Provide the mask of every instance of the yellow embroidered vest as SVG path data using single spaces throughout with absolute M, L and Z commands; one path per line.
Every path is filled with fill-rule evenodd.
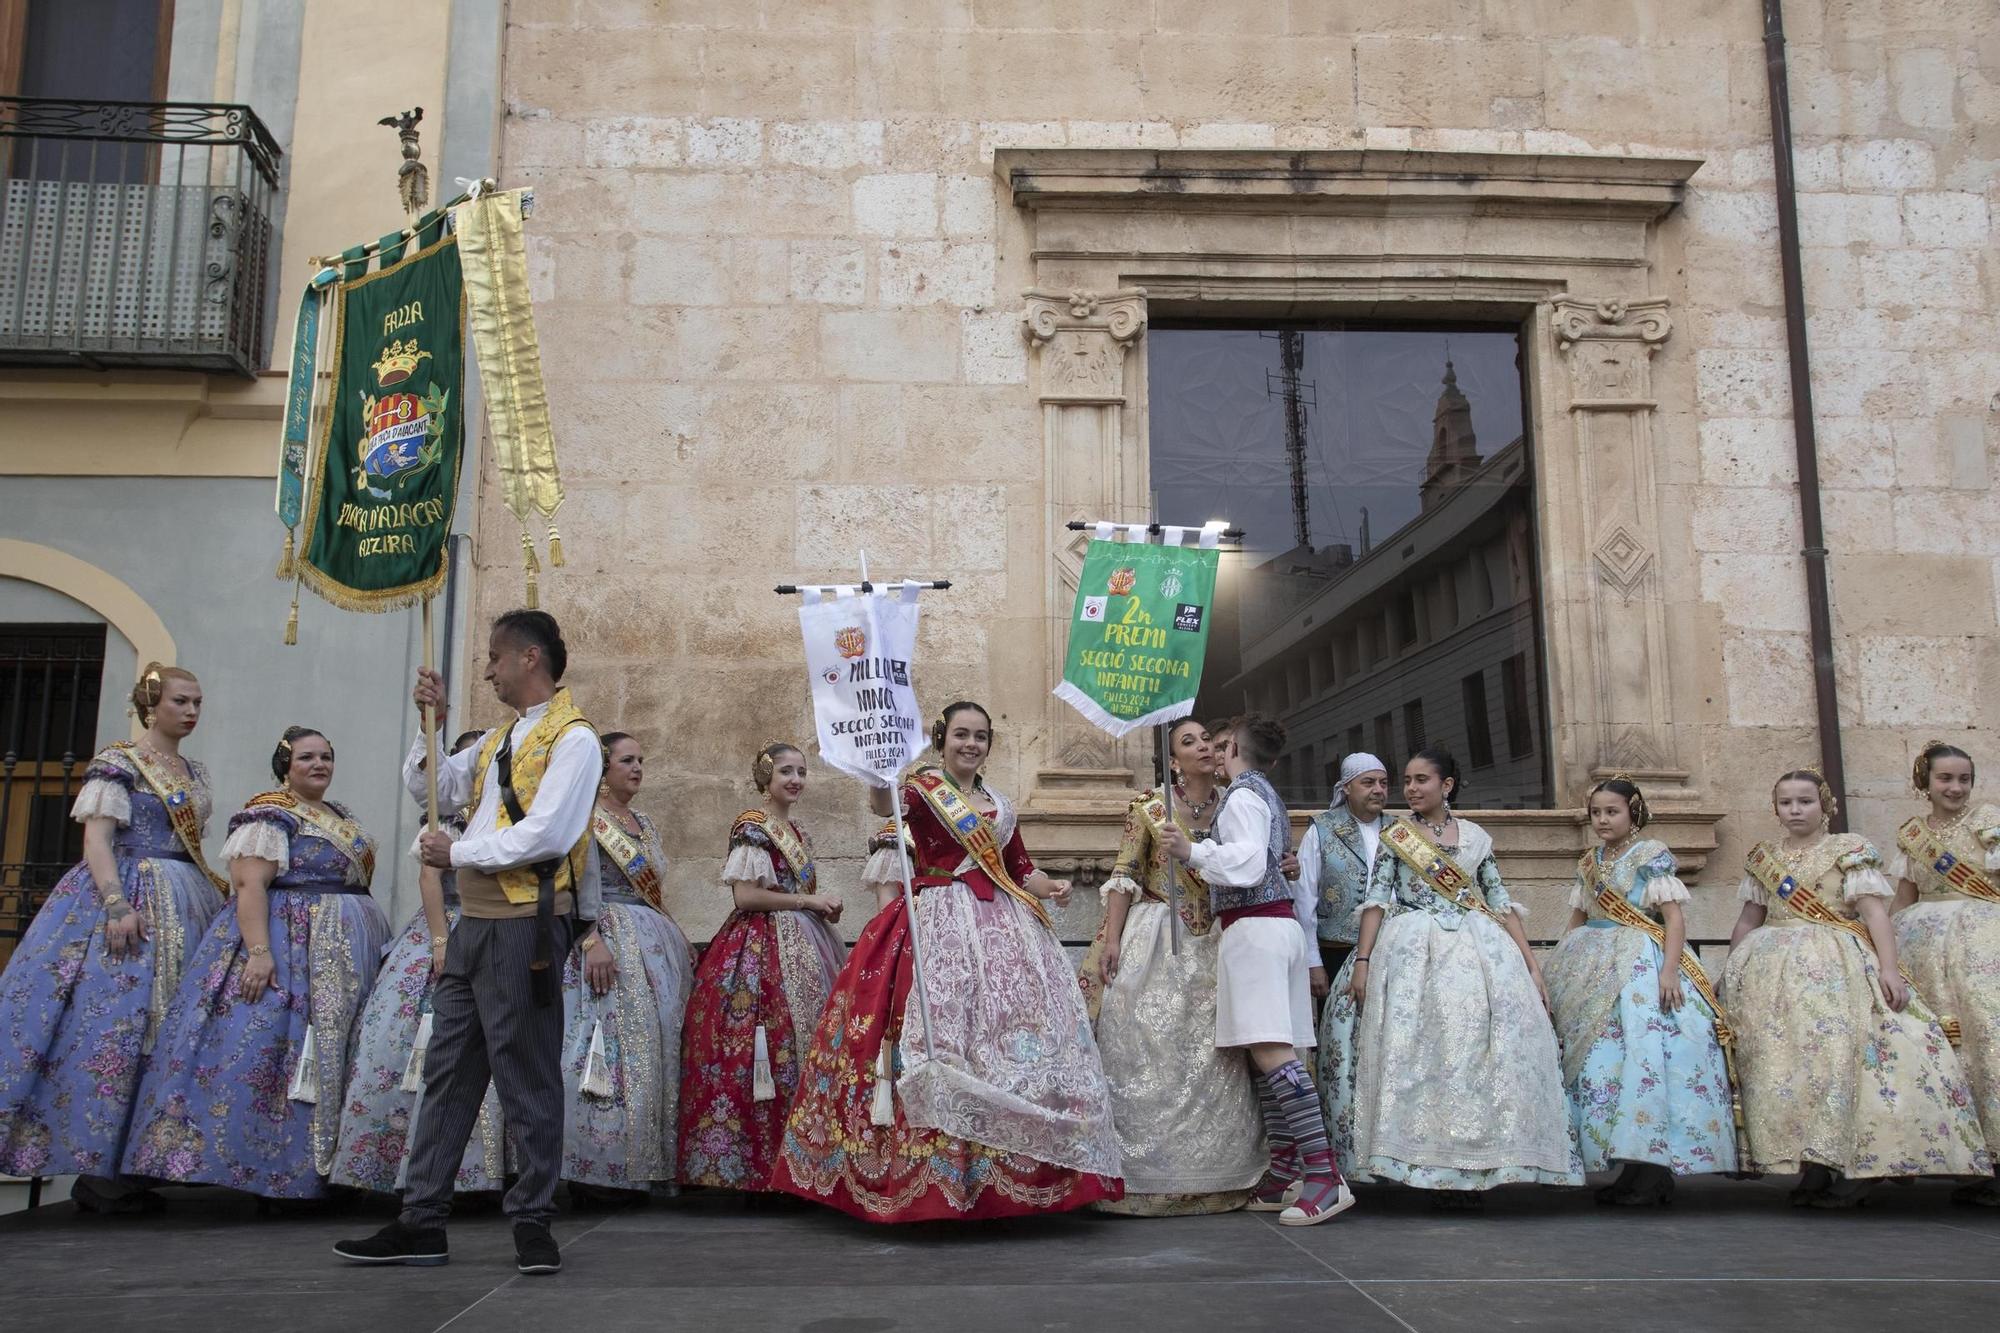
M 577 709 L 567 688 L 558 689 L 546 711 L 514 751 L 512 762 L 513 787 L 524 814 L 531 809 L 554 747 L 562 735 L 576 726 L 595 731 L 589 721 Z M 539 880 L 532 865 L 502 870 L 496 876 L 509 903 L 533 904 L 539 896 Z M 490 731 L 481 746 L 468 809 L 478 810 L 488 774 L 510 727 L 500 727 Z M 553 890 L 558 894 L 572 890 L 592 834 L 587 820 L 582 833 L 556 870 Z M 513 824 L 503 799 L 496 809 L 496 828 L 505 829 Z

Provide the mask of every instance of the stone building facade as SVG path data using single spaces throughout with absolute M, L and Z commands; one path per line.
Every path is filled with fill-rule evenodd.
M 1559 928 L 1561 885 L 1586 838 L 1579 804 L 1593 774 L 1637 773 L 1703 893 L 1695 933 L 1726 933 L 1741 853 L 1770 827 L 1765 794 L 1776 770 L 1818 757 L 1760 11 L 1756 1 L 1492 0 L 521 0 L 414 7 L 305 1 L 180 0 L 171 60 L 177 78 L 280 100 L 290 175 L 274 327 L 287 328 L 304 257 L 380 233 L 382 208 L 357 202 L 394 161 L 374 117 L 420 99 L 442 110 L 436 179 L 485 173 L 538 191 L 530 228 L 537 311 L 569 498 L 560 517 L 569 567 L 542 576 L 542 599 L 570 632 L 578 697 L 595 720 L 638 733 L 654 761 L 642 802 L 668 836 L 670 904 L 697 938 L 726 910 L 713 878 L 759 742 L 810 733 L 797 624 L 775 583 L 904 573 L 953 581 L 925 605 L 918 677 L 923 699 L 981 698 L 997 716 L 993 779 L 1023 800 L 1030 848 L 1089 879 L 1109 863 L 1127 790 L 1149 772 L 1142 743 L 1109 744 L 1050 698 L 1082 548 L 1069 519 L 1147 517 L 1149 339 L 1156 324 L 1339 317 L 1516 328 L 1534 478 L 1540 707 L 1551 808 L 1483 813 L 1545 936 Z M 1912 748 L 1936 734 L 1978 750 L 2000 718 L 2000 514 L 1989 482 L 2000 432 L 1993 179 L 2000 164 L 2000 18 L 1987 0 L 1790 0 L 1785 11 L 1842 730 L 1855 827 L 1886 840 L 1907 811 Z M 89 475 L 0 427 L 6 490 L 7 535 L 69 552 L 61 504 L 212 514 L 218 496 L 260 523 L 270 471 L 248 435 L 275 431 L 282 383 L 102 376 L 0 374 L 5 411 L 43 438 L 97 439 Z M 371 753 L 342 748 L 383 782 L 403 743 L 409 639 L 398 630 L 358 640 L 326 702 L 367 722 Z M 479 621 L 521 599 L 518 544 L 487 465 L 469 485 L 466 603 Z M 858 786 L 820 772 L 805 805 L 832 884 L 851 889 L 868 823 Z M 184 638 L 232 642 L 284 615 L 277 585 L 235 579 L 224 619 L 163 587 L 161 620 Z M 208 671 L 213 698 L 268 696 L 276 646 Z M 339 38 L 360 10 L 417 36 L 363 62 Z M 452 666 L 465 711 L 485 719 L 476 645 L 460 634 Z M 341 653 L 350 624 L 327 615 L 303 628 L 308 652 Z M 0 544 L 0 576 L 31 583 L 39 556 Z M 1063 931 L 1074 939 L 1094 927 L 1096 896 L 1079 893 Z M 144 549 L 98 560 L 149 587 Z
M 1708 886 L 1696 931 L 1725 932 L 1741 853 L 1769 828 L 1765 791 L 1777 769 L 1817 758 L 1760 8 L 1749 0 L 1589 4 L 952 0 L 720 3 L 517 0 L 508 13 L 502 172 L 537 186 L 537 297 L 570 482 L 573 565 L 554 596 L 578 635 L 579 681 L 595 712 L 651 737 L 682 903 L 697 931 L 721 912 L 707 884 L 756 743 L 808 728 L 791 608 L 769 590 L 780 579 L 852 577 L 862 548 L 875 568 L 954 580 L 924 611 L 923 695 L 986 699 L 998 718 L 997 781 L 1025 797 L 1030 845 L 1083 871 L 1104 865 L 1142 749 L 1104 743 L 1049 697 L 1080 553 L 1065 520 L 1145 517 L 1147 327 L 1156 320 L 1335 311 L 1405 318 L 1499 318 L 1525 330 L 1557 809 L 1493 816 L 1505 867 L 1547 909 L 1583 840 L 1580 789 L 1598 772 L 1639 773 L 1673 842 Z M 1992 460 L 2000 426 L 1992 182 L 2000 157 L 2000 21 L 1985 3 L 1799 0 L 1785 6 L 1844 738 L 1855 826 L 1886 839 L 1907 810 L 1911 748 L 1933 733 L 1978 744 L 2000 707 Z M 824 854 L 851 855 L 863 832 L 858 789 L 824 776 L 810 799 Z M 510 601 L 508 579 L 485 579 L 483 612 Z

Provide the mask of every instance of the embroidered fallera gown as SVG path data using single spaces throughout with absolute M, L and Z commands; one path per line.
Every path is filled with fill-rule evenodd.
M 113 848 L 122 894 L 147 925 L 135 955 L 113 962 L 105 949 L 106 914 L 88 864 L 79 863 L 58 881 L 22 938 L 0 979 L 0 1174 L 114 1176 L 119 1171 L 144 1059 L 190 958 L 224 899 L 174 831 L 166 803 L 141 774 L 127 744 L 98 753 L 87 768 L 71 815 L 79 822 L 98 816 L 116 821 Z M 211 810 L 207 770 L 190 759 L 191 780 L 170 794 L 195 808 L 198 825 L 205 826 Z
M 650 879 L 651 895 L 638 886 L 602 844 L 597 857 L 604 899 L 597 927 L 617 966 L 616 983 L 603 997 L 593 994 L 584 977 L 582 948 L 571 949 L 562 980 L 566 1024 L 562 1062 L 566 1095 L 564 1180 L 608 1188 L 643 1189 L 654 1183 L 677 1189 L 676 1159 L 683 1022 L 694 974 L 692 951 L 685 936 L 657 899 L 657 878 Z M 637 840 L 655 873 L 664 869 L 665 859 L 656 830 L 647 816 L 635 812 L 641 831 Z M 597 818 L 612 818 L 600 808 Z
M 1738 896 L 1769 909 L 1766 923 L 1747 934 L 1729 955 L 1723 996 L 1737 1040 L 1737 1064 L 1745 1113 L 1747 1169 L 1790 1174 L 1814 1163 L 1855 1179 L 1921 1175 L 1973 1176 L 1993 1169 L 1968 1086 L 1930 1004 L 1914 985 L 1905 1011 L 1893 1011 L 1881 995 L 1875 952 L 1852 933 L 1802 916 L 1746 872 Z M 1773 849 L 1790 875 L 1843 917 L 1856 917 L 1855 902 L 1863 896 L 1894 897 L 1878 850 L 1857 834 L 1831 834 L 1793 859 Z
M 388 941 L 388 923 L 369 893 L 374 847 L 343 806 L 325 803 L 344 827 L 338 836 L 291 805 L 288 793 L 256 798 L 232 819 L 223 860 L 254 856 L 282 867 L 268 888 L 269 946 L 275 970 L 271 984 L 255 1002 L 242 999 L 239 985 L 248 956 L 233 899 L 213 920 L 171 1004 L 141 1086 L 124 1164 L 127 1174 L 185 1183 L 228 1186 L 274 1199 L 322 1198 L 336 1155 L 344 1090 L 362 1010 Z
M 1258 1099 L 1241 1051 L 1216 1049 L 1216 955 L 1221 932 L 1215 928 L 1205 883 L 1182 867 L 1180 953 L 1173 955 L 1167 853 L 1156 832 L 1166 812 L 1158 789 L 1131 802 L 1117 861 L 1101 892 L 1133 897 L 1123 928 L 1118 975 L 1107 987 L 1099 976 L 1104 941 L 1102 927 L 1078 974 L 1095 1026 L 1123 1162 L 1124 1198 L 1097 1204 L 1103 1211 L 1140 1216 L 1168 1216 L 1227 1211 L 1242 1207 L 1269 1162 Z
M 1563 936 L 1544 967 L 1562 1053 L 1563 1073 L 1585 1170 L 1600 1171 L 1625 1162 L 1654 1163 L 1679 1175 L 1736 1171 L 1737 1149 L 1726 1060 L 1716 1034 L 1715 1015 L 1693 986 L 1682 978 L 1683 1003 L 1675 1013 L 1662 1012 L 1658 1002 L 1662 968 L 1679 969 L 1647 933 L 1609 918 L 1598 904 L 1592 881 L 1601 870 L 1613 890 L 1639 911 L 1658 920 L 1660 903 L 1691 901 L 1670 850 L 1657 840 L 1641 839 L 1604 868 L 1602 847 L 1589 853 L 1588 870 L 1580 869 L 1568 906 L 1588 914 L 1587 923 Z
M 1508 1183 L 1583 1184 L 1583 1176 L 1563 1084 L 1554 1030 L 1520 951 L 1508 933 L 1484 912 L 1444 901 L 1392 849 L 1386 827 L 1364 904 L 1387 909 L 1372 950 L 1365 1005 L 1350 1021 L 1328 1021 L 1320 1039 L 1343 1046 L 1332 1066 L 1340 1082 L 1327 1092 L 1337 1109 L 1333 1130 L 1336 1156 L 1348 1178 L 1391 1180 L 1427 1189 L 1477 1191 Z M 1460 817 L 1459 845 L 1450 858 L 1474 882 L 1494 912 L 1525 914 L 1505 890 L 1485 830 Z M 1333 982 L 1336 992 L 1347 985 L 1354 964 L 1351 956 Z
M 814 1037 L 772 1185 L 874 1222 L 994 1217 L 1069 1210 L 1122 1195 L 1120 1151 L 1109 1092 L 1075 972 L 1053 931 L 1026 903 L 997 886 L 917 792 L 913 779 L 903 787 L 904 820 L 915 850 L 916 915 L 931 1021 L 928 1046 L 913 982 L 910 920 L 901 896 L 877 913 L 857 940 Z M 1008 875 L 1017 886 L 1034 870 L 1019 837 L 1013 804 L 1000 793 L 988 791 L 997 808 L 988 825 Z
M 841 965 L 841 939 L 819 914 L 803 910 L 732 912 L 700 960 L 686 1009 L 682 1043 L 678 1151 L 681 1182 L 748 1190 L 765 1190 L 795 1093 L 806 1048 Z M 725 888 L 742 881 L 782 893 L 807 895 L 817 891 L 809 838 L 794 822 L 773 837 L 767 814 L 754 810 L 737 817 L 721 878 Z M 780 841 L 793 848 L 802 865 L 780 848 Z
M 429 1038 L 426 1024 L 433 985 L 429 923 L 421 905 L 391 945 L 362 1013 L 353 1064 L 344 1101 L 331 1183 L 386 1193 L 404 1188 L 408 1145 L 423 1104 L 423 1055 L 418 1038 Z M 489 1086 L 457 1175 L 456 1189 L 466 1192 L 502 1191 L 511 1156 L 496 1090 Z M 441 871 L 447 927 L 456 928 L 460 913 L 455 871 Z M 446 822 L 445 832 L 462 835 L 463 823 Z
M 1956 1019 L 1962 1036 L 1956 1052 L 1969 1087 L 1989 1152 L 2000 1162 L 2000 904 L 1965 896 L 1952 888 L 1934 862 L 1919 863 L 1900 849 L 1886 877 L 1891 883 L 1907 878 L 1917 885 L 1918 900 L 1895 915 L 1899 957 L 1906 974 L 1939 1014 Z M 1990 882 L 2000 879 L 2000 807 L 1984 805 L 1969 813 L 1942 849 L 1974 867 L 1983 867 Z

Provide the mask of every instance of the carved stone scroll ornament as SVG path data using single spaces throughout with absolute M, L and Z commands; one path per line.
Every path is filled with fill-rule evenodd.
M 1124 403 L 1123 371 L 1126 351 L 1141 334 L 1145 324 L 1145 290 L 1130 287 L 1102 295 L 1086 291 L 1028 290 L 1023 321 L 1025 336 L 1041 353 L 1041 400 L 1046 403 Z

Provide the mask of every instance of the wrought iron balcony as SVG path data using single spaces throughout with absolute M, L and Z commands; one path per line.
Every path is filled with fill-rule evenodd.
M 281 149 L 249 106 L 223 104 L 100 102 L 0 96 L 0 367 L 152 368 L 256 373 L 268 360 L 266 297 L 272 247 L 271 210 Z

